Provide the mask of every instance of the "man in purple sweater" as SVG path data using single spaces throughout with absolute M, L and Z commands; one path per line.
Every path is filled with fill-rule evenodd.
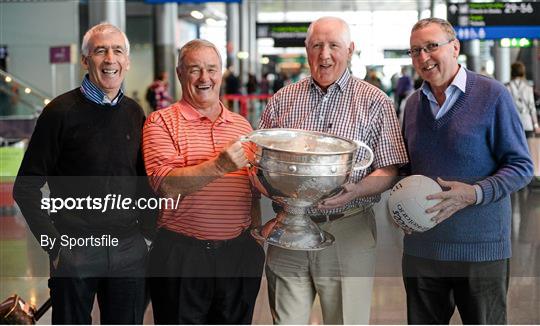
M 443 19 L 429 18 L 418 21 L 412 28 L 409 53 L 416 71 L 425 82 L 409 99 L 405 108 L 403 132 L 410 159 L 408 173 L 426 175 L 437 180 L 443 188 L 443 192 L 430 195 L 427 199 L 441 199 L 440 203 L 427 210 L 428 213 L 438 212 L 433 219 L 439 224 L 428 232 L 406 234 L 404 240 L 403 275 L 407 296 L 408 322 L 412 324 L 447 324 L 457 306 L 464 324 L 503 324 L 507 322 L 506 304 L 509 276 L 511 209 L 510 194 L 527 185 L 533 174 L 533 166 L 523 131 L 510 94 L 501 83 L 467 70 L 457 63 L 460 44 L 451 25 Z

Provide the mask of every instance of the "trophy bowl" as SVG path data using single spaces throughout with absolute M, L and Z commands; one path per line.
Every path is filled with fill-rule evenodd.
M 261 228 L 253 230 L 252 235 L 259 239 L 263 239 L 271 245 L 293 250 L 321 250 L 331 245 L 334 241 L 334 236 L 321 230 L 305 213 L 307 209 L 325 198 L 335 195 L 348 180 L 352 171 L 364 169 L 370 166 L 373 160 L 373 154 L 370 148 L 363 143 L 325 133 L 293 129 L 263 129 L 254 131 L 244 137 L 242 141 L 248 141 L 254 144 L 251 148 L 253 155 L 248 155 L 250 163 L 248 170 L 251 182 L 261 193 L 283 207 L 282 215 L 266 239 L 260 234 Z

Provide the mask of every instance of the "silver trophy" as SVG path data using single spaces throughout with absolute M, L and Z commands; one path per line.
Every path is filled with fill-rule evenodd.
M 373 160 L 373 152 L 366 144 L 324 133 L 292 129 L 265 129 L 254 131 L 241 140 L 250 141 L 255 145 L 251 147 L 254 154 L 249 156 L 250 165 L 248 169 L 250 178 L 255 187 L 264 195 L 283 207 L 284 216 L 274 227 L 266 239 L 261 234 L 261 228 L 252 230 L 252 235 L 256 238 L 265 240 L 271 245 L 293 250 L 321 250 L 331 245 L 335 239 L 330 233 L 321 230 L 305 213 L 307 209 L 324 199 L 339 193 L 341 186 L 347 182 L 352 171 L 365 169 L 370 166 Z M 355 164 L 356 156 L 361 159 Z

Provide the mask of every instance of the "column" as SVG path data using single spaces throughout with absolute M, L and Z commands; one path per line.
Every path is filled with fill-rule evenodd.
M 234 66 L 233 72 L 237 75 L 239 74 L 239 64 L 237 56 L 240 46 L 240 31 L 239 8 L 239 3 L 226 3 L 227 21 L 226 30 L 227 36 L 227 56 L 226 60 L 227 66 Z
M 259 59 L 257 43 L 256 32 L 256 26 L 258 10 L 257 5 L 257 1 L 249 1 L 249 29 L 248 27 L 249 35 L 249 71 L 254 74 L 255 74 L 258 80 L 261 78 L 259 63 Z
M 540 90 L 540 41 L 538 40 L 533 40 L 532 56 L 531 61 L 532 77 L 537 90 Z
M 510 48 L 505 48 L 501 47 L 499 43 L 495 41 L 495 69 L 494 74 L 496 79 L 504 83 L 510 82 L 510 67 L 511 63 L 510 52 Z
M 248 79 L 249 66 L 249 62 L 251 59 L 252 54 L 249 53 L 250 47 L 250 38 L 249 40 L 250 32 L 249 5 L 248 1 L 242 1 L 240 5 L 240 51 L 249 54 L 249 57 L 245 58 L 240 58 L 239 63 L 240 68 L 239 75 L 241 85 L 241 89 L 244 90 Z
M 164 3 L 166 4 L 154 5 L 153 11 L 154 33 L 154 74 L 156 75 L 164 71 L 169 72 L 169 94 L 175 94 L 174 89 L 176 74 L 175 69 L 176 65 L 177 51 L 175 43 L 176 37 L 176 25 L 178 14 L 178 7 L 177 3 Z
M 463 54 L 465 54 L 467 58 L 466 64 L 468 69 L 472 71 L 479 72 L 481 68 L 480 57 L 480 41 L 478 40 L 463 41 Z
M 116 26 L 125 32 L 126 22 L 125 0 L 102 0 L 98 1 L 88 1 L 89 19 L 89 27 L 93 26 L 102 22 L 107 22 L 112 24 Z

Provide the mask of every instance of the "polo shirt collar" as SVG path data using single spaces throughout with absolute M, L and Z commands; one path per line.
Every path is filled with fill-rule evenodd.
M 183 99 L 179 103 L 179 107 L 181 115 L 187 120 L 189 121 L 202 119 L 206 117 L 197 110 L 189 103 Z M 233 122 L 233 115 L 220 101 L 219 104 L 221 108 L 221 113 L 217 120 L 217 121 L 228 122 Z

